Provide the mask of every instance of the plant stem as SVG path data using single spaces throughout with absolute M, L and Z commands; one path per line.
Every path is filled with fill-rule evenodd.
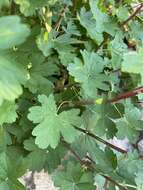
M 113 98 L 109 100 L 108 99 L 106 103 L 115 103 L 121 100 L 129 98 L 137 95 L 141 93 L 143 93 L 143 86 L 139 86 L 141 87 L 136 88 L 131 91 L 127 92 L 124 92 Z M 96 104 L 94 100 L 82 100 L 78 101 L 70 101 L 66 102 L 66 103 L 77 106 L 93 105 Z
M 75 13 L 77 8 L 77 0 L 73 0 L 73 13 Z
M 81 159 L 79 155 L 75 152 L 76 151 L 72 149 L 67 143 L 63 141 L 64 145 L 74 156 L 80 163 L 82 166 L 85 165 L 86 165 L 87 168 L 93 171 L 96 171 L 98 173 L 108 181 L 109 181 L 113 184 L 124 190 L 128 190 L 128 189 L 124 187 L 117 182 L 113 179 L 108 176 L 105 175 L 98 171 L 93 165 L 89 165 L 88 163 Z M 96 163 L 88 156 L 88 159 L 94 164 Z
M 69 145 L 64 141 L 62 140 L 63 145 L 70 151 L 81 164 L 83 164 L 83 161 L 80 157 L 70 146 L 71 145 Z
M 101 176 L 105 178 L 105 179 L 109 181 L 120 188 L 124 190 L 128 190 L 128 189 L 124 187 L 114 180 L 108 176 L 104 175 L 105 174 L 100 174 Z
M 54 29 L 58 31 L 60 27 L 63 17 L 64 17 L 68 7 L 66 4 L 63 10 L 62 10 L 58 19 L 55 25 Z
M 106 141 L 94 134 L 89 131 L 75 126 L 75 130 L 76 128 L 79 132 L 80 131 L 85 134 L 93 138 L 102 143 L 115 150 L 121 153 L 122 153 L 126 154 L 127 152 L 127 151 L 116 146 Z
M 119 101 L 120 100 L 132 97 L 138 94 L 143 93 L 143 86 L 136 88 L 133 90 L 128 92 L 122 93 L 117 96 L 114 98 L 110 100 L 108 100 L 108 103 L 114 103 Z
M 122 26 L 126 25 L 129 21 L 133 19 L 141 10 L 143 7 L 143 3 L 141 3 L 139 7 L 125 20 L 121 25 Z

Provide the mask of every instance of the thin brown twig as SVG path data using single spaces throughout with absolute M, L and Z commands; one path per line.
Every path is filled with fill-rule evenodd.
M 136 88 L 131 91 L 122 93 L 117 96 L 116 97 L 111 99 L 112 100 L 108 100 L 108 103 L 114 103 L 119 101 L 120 100 L 121 100 L 135 96 L 141 93 L 143 93 L 143 86 Z
M 140 12 L 143 7 L 143 3 L 141 3 L 139 7 L 126 19 L 122 24 L 121 22 L 121 26 L 124 26 L 125 25 L 131 20 L 139 13 L 140 13 Z
M 81 164 L 83 164 L 83 161 L 77 153 L 64 141 L 62 141 L 63 145 L 72 153 Z
M 75 13 L 77 8 L 77 0 L 73 0 L 73 13 Z
M 133 97 L 141 93 L 143 93 L 143 86 L 139 86 L 141 87 L 136 88 L 131 91 L 127 92 L 124 92 L 113 98 L 106 101 L 105 103 L 115 103 L 121 100 L 122 100 Z M 93 100 L 80 100 L 78 101 L 64 101 L 64 104 L 61 105 L 67 104 L 71 105 L 72 107 L 72 105 L 76 106 L 80 106 L 93 105 L 97 103 Z
M 124 190 L 128 190 L 128 189 L 124 187 L 117 182 L 113 179 L 108 176 L 105 175 L 100 172 L 92 165 L 90 165 L 86 162 L 80 158 L 80 156 L 75 152 L 76 151 L 72 149 L 67 143 L 63 141 L 64 145 L 75 157 L 80 163 L 82 166 L 85 165 L 86 165 L 87 168 L 93 171 L 97 171 L 96 172 L 107 180 L 111 182 L 113 184 Z M 94 165 L 95 163 L 88 155 L 88 160 L 89 158 L 90 162 L 91 160 Z
M 14 0 L 12 0 L 11 3 L 11 15 L 14 14 L 15 14 L 16 8 L 16 3 L 15 5 Z
M 95 139 L 100 142 L 113 149 L 121 153 L 127 154 L 126 153 L 128 152 L 126 150 L 122 149 L 121 148 L 114 145 L 106 141 L 94 134 L 89 131 L 75 126 L 75 130 L 76 129 L 81 132 Z
M 58 31 L 60 27 L 63 17 L 64 17 L 68 7 L 68 5 L 65 5 L 63 10 L 62 10 L 56 23 L 54 29 Z
M 97 51 L 107 42 L 108 38 L 106 39 L 104 39 L 101 43 L 101 45 L 100 43 L 96 50 Z
M 115 185 L 124 190 L 128 190 L 128 189 L 124 187 L 114 180 L 108 176 L 104 175 L 105 174 L 100 174 L 100 175 Z

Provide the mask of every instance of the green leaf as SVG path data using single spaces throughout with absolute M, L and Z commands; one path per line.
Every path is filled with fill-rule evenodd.
M 126 7 L 121 7 L 123 6 L 119 7 L 119 9 L 117 9 L 117 17 L 120 19 L 118 20 L 122 22 L 125 21 L 129 16 L 128 8 Z
M 99 44 L 103 41 L 103 34 L 99 31 L 96 29 L 96 22 L 93 18 L 93 16 L 91 12 L 89 11 L 90 12 L 86 12 L 85 8 L 82 8 L 80 14 L 79 16 L 78 14 L 78 18 L 79 20 L 81 25 L 86 29 L 87 33 L 90 37 L 92 39 Z
M 140 23 L 136 21 L 133 22 L 133 20 L 130 24 L 130 29 L 131 27 L 130 34 L 130 38 L 136 42 L 135 44 L 137 44 L 138 40 L 141 40 L 142 42 L 143 38 L 143 32 L 142 34 L 143 27 L 142 23 Z
M 137 190 L 143 190 L 143 183 L 142 178 L 143 180 L 143 175 L 140 171 L 140 173 L 137 173 L 136 176 L 135 181 L 137 186 Z
M 48 4 L 47 0 L 37 0 L 39 1 L 31 0 L 21 0 L 23 1 L 19 0 L 15 0 L 15 4 L 16 2 L 19 6 L 20 4 L 20 11 L 26 16 L 31 16 L 35 14 L 37 9 L 39 9 L 47 5 L 48 5 Z
M 56 65 L 55 65 L 51 62 L 48 59 L 48 62 L 45 62 L 45 59 L 41 54 L 37 53 L 32 55 L 29 61 L 30 61 L 29 68 L 30 66 L 29 73 L 29 79 L 25 85 L 25 87 L 29 88 L 29 89 L 32 93 L 36 93 L 48 95 L 53 91 L 53 85 L 52 83 L 47 77 L 51 76 L 58 73 L 58 69 Z
M 29 139 L 24 141 L 24 148 L 30 152 L 27 156 L 26 159 L 28 163 L 29 167 L 30 170 L 35 171 L 41 171 L 43 168 L 47 157 L 48 151 L 46 150 L 42 150 L 37 147 L 34 142 L 34 139 L 32 138 Z
M 56 34 L 52 32 L 48 33 L 47 34 L 47 30 L 46 32 L 42 31 L 41 33 L 37 38 L 36 42 L 38 47 L 42 52 L 45 57 L 51 55 L 54 47 L 54 39 Z
M 122 67 L 122 71 L 125 72 L 129 73 L 140 74 L 142 77 L 143 63 L 143 50 L 142 48 L 137 51 L 130 51 L 124 54 L 123 58 Z
M 94 161 L 95 161 L 96 165 L 95 168 L 96 166 L 97 171 L 106 172 L 104 173 L 109 173 L 109 174 L 116 169 L 117 165 L 117 159 L 116 155 L 111 149 L 107 148 L 104 149 L 106 150 L 103 150 L 99 147 L 97 143 L 92 140 L 86 140 L 86 146 L 89 153 L 89 154 Z
M 118 130 L 117 135 L 118 138 L 122 138 L 122 139 L 126 137 L 133 143 L 136 142 L 137 139 L 139 134 L 139 131 L 141 131 L 143 127 L 143 121 L 141 121 L 141 113 L 139 109 L 135 107 L 133 108 L 126 108 L 125 111 L 124 117 L 118 120 L 117 122 L 117 126 Z
M 114 19 L 111 19 L 113 18 L 108 16 L 110 15 L 103 13 L 105 12 L 102 12 L 98 5 L 99 1 L 100 0 L 89 0 L 89 2 L 92 14 L 93 14 L 93 17 L 96 21 L 96 31 L 97 29 L 98 33 L 103 34 L 101 33 L 106 32 L 113 36 L 114 36 L 119 29 L 118 30 L 117 24 Z
M 95 114 L 98 115 L 98 119 L 94 128 L 94 132 L 98 134 L 97 135 L 101 136 L 105 136 L 104 135 L 109 139 L 114 137 L 117 131 L 115 121 L 114 123 L 114 119 L 120 118 L 121 116 L 120 114 L 125 111 L 124 110 L 123 106 L 119 104 L 109 105 L 106 104 L 96 105 L 92 108 L 92 114 L 95 115 Z
M 68 152 L 67 148 L 66 148 L 61 144 L 60 144 L 55 148 L 57 149 L 54 149 L 48 148 L 48 152 L 49 150 L 47 157 L 47 159 L 45 163 L 45 170 L 49 171 L 47 172 L 49 173 L 53 173 L 55 170 L 56 168 L 57 170 L 58 166 L 62 164 L 62 161 L 64 157 L 68 154 Z
M 0 29 L 1 27 L 0 36 L 0 48 L 1 50 L 11 48 L 16 45 L 18 45 L 24 42 L 28 36 L 29 36 L 30 32 L 29 28 L 24 24 L 23 24 L 20 22 L 20 18 L 17 16 L 3 16 L 5 17 L 0 17 Z
M 135 150 L 134 152 L 130 152 L 126 157 L 124 156 L 119 157 L 118 162 L 118 174 L 124 178 L 124 181 L 126 181 L 126 183 L 131 184 L 135 186 L 135 180 L 137 180 L 136 178 L 139 173 L 142 173 L 143 167 L 143 163 L 141 159 L 139 159 L 139 156 Z
M 106 182 L 105 178 L 98 174 L 96 174 L 94 178 L 94 183 L 99 190 L 104 190 L 105 182 Z
M 91 38 L 92 39 L 99 44 L 103 41 L 103 32 L 106 32 L 113 36 L 114 36 L 117 30 L 119 30 L 117 25 L 115 21 L 110 17 L 106 14 L 101 11 L 98 6 L 98 1 L 94 0 L 90 0 L 89 2 L 91 10 L 87 12 L 84 7 L 81 10 L 80 15 L 78 15 L 78 20 L 79 18 L 80 23 L 87 31 L 87 33 Z
M 70 75 L 72 75 L 75 79 L 75 81 L 81 83 L 81 85 L 84 91 L 85 95 L 89 97 L 94 98 L 97 96 L 97 89 L 101 89 L 107 91 L 109 90 L 109 85 L 106 83 L 109 79 L 109 77 L 103 73 L 104 64 L 104 60 L 100 56 L 93 52 L 88 52 L 85 50 L 81 52 L 83 58 L 84 64 L 78 59 L 75 59 L 75 62 L 69 65 L 68 68 Z
M 4 153 L 0 153 L 0 189 L 11 190 L 25 190 L 24 186 L 19 182 L 17 178 L 21 177 L 24 174 L 25 170 L 24 162 L 23 162 L 22 158 L 17 157 L 15 160 L 10 160 L 10 159 L 9 155 L 3 152 Z
M 93 177 L 91 172 L 83 172 L 85 171 L 81 168 L 80 164 L 75 164 L 71 162 L 69 162 L 67 166 L 66 170 L 62 171 L 58 171 L 54 173 L 53 177 L 54 183 L 58 188 L 59 186 L 61 190 L 94 190 L 95 188 L 95 186 L 93 184 Z
M 88 137 L 84 135 L 81 135 L 72 145 L 72 147 L 81 158 L 85 158 L 87 154 L 88 154 L 91 159 L 96 163 L 95 165 L 96 171 L 100 172 L 104 172 L 110 175 L 112 171 L 113 172 L 116 169 L 117 165 L 117 159 L 116 155 L 113 151 L 108 148 L 105 148 L 104 150 L 103 146 L 99 146 L 97 143 L 97 141 Z
M 64 111 L 58 115 L 57 111 L 58 112 L 53 95 L 51 95 L 48 97 L 44 96 L 46 95 L 40 95 L 42 96 L 38 96 L 38 99 L 41 104 L 41 106 L 35 106 L 29 109 L 30 113 L 28 115 L 29 120 L 33 121 L 34 124 L 39 123 L 34 129 L 32 133 L 36 137 L 36 141 L 35 142 L 39 147 L 43 149 L 48 147 L 49 145 L 53 148 L 56 148 L 60 140 L 60 136 L 62 135 L 65 141 L 69 142 L 70 143 L 74 141 L 75 137 L 79 136 L 77 131 L 74 127 L 74 125 L 79 125 L 80 119 L 78 115 L 79 114 L 79 110 L 75 109 Z
M 44 56 L 48 57 L 49 56 L 56 50 L 58 52 L 59 56 L 59 58 L 62 64 L 66 66 L 73 61 L 73 60 L 75 56 L 75 48 L 74 48 L 70 45 L 73 44 L 80 43 L 80 41 L 76 40 L 77 39 L 71 37 L 71 34 L 64 34 L 58 37 L 57 38 L 58 33 L 54 32 L 51 31 L 49 34 L 46 32 L 42 32 L 38 37 L 36 41 L 37 43 L 38 48 L 43 52 Z M 48 34 L 48 38 L 47 36 Z
M 18 116 L 16 112 L 17 106 L 14 102 L 4 101 L 0 107 L 0 125 L 2 125 L 4 123 L 11 123 L 15 122 L 15 121 L 17 117 Z
M 1 126 L 0 129 L 0 153 L 1 153 L 5 151 L 6 151 L 7 147 L 7 145 L 10 145 L 11 143 L 11 138 L 7 131 L 5 127 Z
M 4 99 L 10 101 L 12 101 L 19 97 L 19 95 L 21 95 L 23 90 L 21 84 L 24 84 L 27 79 L 27 72 L 22 66 L 17 64 L 11 57 L 8 57 L 4 55 L 0 55 L 0 99 Z
M 8 7 L 8 6 L 10 2 L 9 0 L 1 0 L 0 3 L 0 8 L 4 6 Z
M 44 168 L 46 170 L 50 173 L 54 171 L 61 163 L 61 158 L 65 155 L 67 151 L 64 147 L 60 145 L 55 149 L 54 150 L 49 148 L 47 151 L 47 149 L 43 150 L 39 149 L 37 145 L 35 145 L 33 137 L 29 139 L 24 141 L 24 148 L 30 152 L 26 157 L 27 163 L 28 161 L 29 168 L 30 170 L 35 171 L 40 171 Z
M 72 20 L 71 21 L 67 23 L 67 28 L 63 27 L 64 31 L 68 34 L 73 35 L 80 36 L 80 33 L 77 27 Z
M 123 39 L 124 41 L 123 36 L 124 38 L 123 33 L 119 33 L 119 31 L 115 36 L 113 40 L 111 41 L 110 41 L 109 45 L 109 49 L 111 52 L 112 58 L 111 62 L 114 69 L 117 69 L 121 67 L 122 60 L 123 58 L 123 53 L 124 55 L 126 51 L 127 53 L 127 46 L 124 42 Z

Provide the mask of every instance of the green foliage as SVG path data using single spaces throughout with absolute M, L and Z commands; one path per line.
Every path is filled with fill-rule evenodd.
M 139 109 L 135 107 L 130 107 L 129 109 L 127 105 L 127 109 L 126 107 L 125 112 L 124 117 L 123 117 L 117 121 L 117 126 L 118 130 L 117 135 L 119 138 L 123 138 L 128 137 L 129 141 L 135 143 L 137 140 L 139 134 L 138 134 L 141 129 L 142 131 L 143 126 L 143 122 L 141 120 L 141 114 Z
M 81 63 L 79 59 L 75 59 L 75 63 L 74 64 L 70 64 L 68 68 L 70 75 L 74 76 L 75 77 L 75 81 L 81 83 L 82 87 L 84 91 L 85 95 L 92 98 L 96 96 L 97 92 L 97 89 L 109 90 L 109 85 L 105 82 L 108 82 L 109 78 L 109 77 L 104 74 L 103 73 L 104 64 L 104 60 L 98 55 L 93 52 L 89 53 L 85 51 L 83 51 L 82 54 L 84 62 L 84 64 Z
M 25 168 L 26 168 L 22 158 L 17 157 L 17 158 L 15 157 L 13 161 L 11 156 L 11 159 L 8 154 L 4 153 L 1 153 L 0 156 L 0 185 L 0 189 L 11 190 L 24 190 L 24 186 L 19 182 L 17 178 L 24 174 L 25 170 L 26 172 Z M 15 156 L 18 156 L 16 153 Z
M 13 58 L 1 55 L 0 56 L 0 88 L 1 90 L 0 95 L 0 99 L 1 103 L 5 98 L 5 100 L 12 101 L 19 97 L 19 95 L 21 95 L 23 90 L 21 84 L 23 84 L 26 82 L 27 78 L 27 71 L 20 65 L 15 62 L 16 61 L 11 59 Z
M 72 163 L 69 162 L 65 171 L 59 171 L 55 172 L 54 176 L 53 177 L 54 180 L 56 185 L 60 187 L 61 190 L 74 190 L 79 189 L 86 190 L 86 189 L 90 190 L 94 190 L 95 188 L 93 184 L 93 177 L 91 172 L 85 172 L 83 168 L 81 168 L 80 164 L 76 164 Z
M 25 87 L 26 87 L 33 93 L 41 93 L 47 95 L 48 95 L 52 92 L 53 88 L 53 84 L 52 83 L 47 77 L 49 77 L 53 75 L 58 73 L 58 69 L 56 65 L 52 64 L 53 63 L 48 60 L 47 62 L 43 62 L 45 61 L 43 56 L 39 53 L 36 53 L 32 55 L 29 60 L 29 80 L 26 82 Z
M 80 120 L 79 116 L 78 118 L 79 110 L 75 110 L 63 111 L 62 113 L 58 114 L 58 110 L 57 110 L 53 95 L 51 95 L 47 98 L 46 96 L 42 95 L 37 97 L 39 98 L 38 99 L 41 104 L 41 106 L 35 106 L 30 108 L 28 118 L 35 123 L 40 123 L 34 129 L 32 133 L 32 134 L 37 137 L 35 142 L 39 147 L 40 148 L 46 148 L 50 145 L 54 149 L 58 144 L 60 140 L 60 134 L 63 136 L 64 140 L 70 143 L 72 143 L 78 134 L 74 126 L 79 125 L 80 121 Z
M 42 0 L 38 1 L 32 0 L 21 0 L 23 1 L 19 0 L 15 0 L 15 4 L 16 2 L 19 6 L 20 4 L 20 11 L 26 16 L 31 16 L 35 14 L 36 13 L 36 9 L 38 9 L 48 5 L 47 2 L 47 0 Z
M 12 46 L 18 45 L 24 42 L 26 38 L 30 33 L 30 32 L 29 28 L 25 25 L 20 23 L 20 18 L 17 16 L 5 16 L 0 18 L 0 29 L 1 27 L 0 36 L 0 49 L 6 49 L 14 47 Z
M 107 189 L 111 190 L 118 189 L 130 190 L 134 189 L 143 190 L 142 176 L 143 164 L 139 151 L 136 147 L 140 134 L 143 130 L 142 111 L 139 102 L 142 99 L 143 85 L 143 16 L 141 8 L 142 2 L 138 0 L 122 0 L 124 1 L 110 0 L 106 1 L 100 0 L 79 0 L 75 1 L 67 0 L 0 0 L 0 57 L 0 189 L 9 190 L 24 190 L 25 188 L 18 180 L 27 170 L 38 171 L 45 170 L 52 174 L 55 185 L 62 190 L 89 190 L 98 189 L 102 190 Z M 132 146 L 131 150 L 125 150 L 111 143 L 110 139 L 115 137 L 121 139 L 127 138 Z
M 123 58 L 124 59 L 122 65 L 122 71 L 125 72 L 137 74 L 140 74 L 142 77 L 143 62 L 142 63 L 143 53 L 143 49 L 139 49 L 138 51 L 131 51 L 126 53 Z M 130 59 L 130 63 L 129 61 Z
M 16 121 L 17 115 L 16 111 L 17 107 L 15 103 L 16 102 L 4 101 L 0 107 L 0 125 L 4 124 L 5 123 L 12 123 Z

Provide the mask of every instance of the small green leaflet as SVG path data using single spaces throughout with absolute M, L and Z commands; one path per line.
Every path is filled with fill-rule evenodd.
M 96 186 L 98 190 L 104 190 L 105 182 L 106 182 L 105 178 L 98 174 L 96 174 L 94 178 L 94 183 Z
M 86 29 L 87 33 L 90 37 L 92 39 L 99 44 L 103 41 L 103 34 L 96 29 L 96 22 L 93 18 L 93 16 L 91 12 L 92 11 L 86 12 L 85 8 L 82 8 L 80 14 L 79 13 L 78 18 L 79 20 L 81 25 Z
M 53 32 L 48 33 L 46 30 L 46 32 L 42 31 L 41 33 L 37 38 L 36 42 L 38 47 L 42 52 L 45 57 L 47 57 L 52 54 L 53 49 L 55 45 L 55 38 L 56 34 Z
M 101 89 L 106 91 L 109 90 L 109 85 L 104 82 L 110 81 L 109 80 L 109 76 L 108 76 L 101 72 L 103 72 L 104 65 L 104 61 L 102 57 L 93 52 L 90 53 L 85 50 L 81 52 L 83 58 L 84 64 L 82 64 L 82 63 L 79 59 L 75 58 L 75 62 L 70 64 L 69 64 L 68 68 L 70 75 L 71 75 L 76 79 L 74 80 L 80 83 L 81 83 L 83 89 L 86 96 L 93 98 L 95 98 L 97 95 L 97 89 Z
M 31 16 L 35 14 L 37 9 L 42 8 L 44 6 L 48 5 L 48 4 L 47 0 L 21 0 L 23 1 L 19 0 L 15 0 L 15 4 L 16 2 L 19 6 L 20 4 L 20 9 L 21 13 L 22 13 L 26 16 Z
M 70 35 L 81 36 L 81 35 L 77 27 L 73 21 L 72 20 L 67 23 L 67 27 L 65 28 L 64 26 L 63 28 L 66 33 Z
M 92 10 L 87 12 L 85 8 L 83 7 L 81 10 L 80 15 L 79 13 L 78 18 L 79 20 L 81 25 L 86 29 L 87 33 L 90 37 L 92 39 L 99 44 L 104 40 L 103 33 L 104 32 L 106 32 L 113 36 L 114 36 L 117 30 L 119 30 L 115 21 L 110 17 L 106 14 L 102 12 L 101 11 L 98 7 L 98 2 L 100 1 L 94 0 L 90 0 L 89 3 L 91 9 Z
M 19 182 L 17 178 L 21 177 L 24 173 L 26 171 L 25 166 L 25 165 L 22 158 L 19 158 L 19 154 L 17 158 L 16 156 L 12 161 L 11 158 L 4 152 L 2 153 L 0 153 L 0 189 L 3 190 L 25 190 L 24 186 Z
M 28 66 L 32 67 L 29 69 L 29 79 L 25 85 L 26 88 L 27 86 L 32 93 L 36 93 L 48 95 L 52 92 L 53 88 L 53 84 L 52 83 L 47 77 L 58 73 L 58 69 L 56 65 L 49 61 L 49 60 L 45 62 L 45 57 L 40 53 L 36 53 L 31 56 L 30 60 L 29 60 L 31 65 Z
M 121 66 L 123 55 L 126 51 L 127 53 L 127 45 L 124 43 L 123 38 L 123 34 L 122 32 L 118 33 L 120 32 L 116 33 L 116 34 L 113 40 L 109 42 L 111 43 L 108 44 L 108 47 L 111 52 L 112 57 L 111 62 L 114 69 L 117 69 L 121 67 Z
M 110 149 L 106 147 L 105 150 L 102 150 L 95 141 L 90 139 L 91 140 L 86 139 L 85 143 L 86 141 L 85 147 L 87 150 L 91 158 L 95 161 L 96 165 L 96 169 L 98 169 L 100 171 L 108 172 L 110 175 L 110 172 L 114 171 L 116 169 L 117 165 L 117 158 L 115 153 Z
M 137 190 L 143 190 L 143 174 L 140 170 L 140 172 L 136 174 L 136 176 L 135 181 L 137 186 Z
M 122 67 L 122 71 L 125 72 L 129 73 L 140 74 L 142 77 L 142 83 L 143 81 L 143 71 L 142 73 L 143 69 L 143 49 L 141 48 L 137 51 L 130 51 L 124 54 L 123 58 Z
M 124 117 L 120 119 L 116 122 L 117 130 L 118 128 L 117 137 L 122 139 L 126 137 L 131 141 L 129 142 L 135 143 L 138 137 L 139 133 L 143 128 L 143 121 L 141 121 L 141 114 L 140 110 L 136 107 L 132 108 L 126 108 L 125 111 Z
M 137 40 L 141 40 L 142 42 L 143 38 L 143 35 L 142 30 L 143 32 L 143 27 L 142 23 L 136 21 L 132 21 L 130 24 L 130 29 L 131 27 L 130 33 L 131 39 L 133 39 L 137 44 Z
M 67 149 L 60 145 L 55 148 L 57 149 L 50 149 L 52 148 L 41 150 L 36 144 L 35 146 L 35 142 L 34 138 L 31 138 L 24 141 L 24 148 L 30 152 L 26 157 L 27 163 L 28 161 L 29 168 L 30 170 L 35 171 L 41 171 L 43 168 L 49 172 L 47 173 L 50 173 L 54 171 L 61 163 L 61 157 L 65 157 L 63 156 L 67 153 Z
M 16 106 L 15 102 L 3 101 L 2 105 L 0 107 L 0 125 L 2 125 L 4 123 L 11 123 L 15 122 L 15 121 L 17 117 L 16 108 L 17 110 L 17 104 Z
M 48 151 L 46 150 L 42 150 L 37 147 L 37 145 L 35 145 L 34 140 L 34 138 L 31 138 L 24 141 L 24 148 L 29 151 L 31 152 L 26 156 L 25 160 L 26 159 L 27 160 L 29 167 L 30 170 L 35 171 L 41 171 L 43 168 L 46 160 L 47 154 L 48 156 Z
M 116 14 L 119 20 L 120 22 L 121 20 L 121 22 L 126 20 L 129 16 L 128 8 L 126 7 L 124 7 L 120 6 L 119 9 L 118 8 L 116 12 L 118 13 Z
M 76 164 L 73 162 L 68 162 L 68 164 L 66 170 L 62 171 L 56 171 L 53 176 L 54 182 L 57 187 L 60 187 L 60 190 L 95 190 L 95 186 L 93 184 L 93 177 L 92 172 L 86 171 L 86 172 L 81 168 L 80 164 Z
M 29 28 L 24 24 L 21 24 L 20 19 L 18 16 L 3 16 L 5 17 L 0 17 L 0 46 L 0 50 L 11 48 L 16 45 L 18 45 L 24 42 L 28 36 L 29 36 L 30 32 Z
M 81 42 L 77 40 L 76 39 L 71 37 L 71 34 L 64 34 L 58 37 L 57 38 L 58 33 L 52 31 L 49 33 L 45 32 L 45 33 L 43 32 L 39 35 L 36 41 L 37 43 L 38 48 L 42 51 L 45 57 L 47 57 L 51 55 L 54 51 L 55 49 L 58 52 L 59 56 L 59 58 L 62 64 L 66 66 L 73 61 L 73 60 L 75 56 L 75 48 L 73 48 L 72 44 L 76 44 Z
M 107 14 L 106 14 L 100 10 L 100 6 L 99 8 L 98 3 L 101 1 L 99 0 L 89 0 L 89 3 L 93 17 L 96 21 L 96 29 L 100 34 L 104 34 L 102 33 L 105 32 L 111 35 L 112 36 L 113 36 L 117 33 L 115 32 L 119 32 L 119 29 L 117 24 L 115 20 Z
M 110 149 L 106 147 L 104 151 L 104 149 L 103 147 L 101 148 L 94 139 L 84 136 L 86 135 L 81 135 L 72 145 L 72 147 L 76 152 L 82 158 L 86 157 L 87 153 L 89 153 L 88 154 L 96 164 L 95 166 L 97 170 L 97 171 L 108 172 L 109 174 L 116 169 L 117 165 L 117 158 L 115 153 Z
M 6 56 L 0 55 L 0 98 L 1 100 L 6 99 L 4 100 L 12 101 L 19 97 L 22 93 L 23 92 L 21 84 L 23 84 L 26 82 L 27 78 L 27 73 L 22 66 L 17 64 L 12 58 Z
M 139 159 L 139 155 L 138 155 L 137 151 L 131 151 L 133 152 L 129 152 L 126 156 L 124 155 L 123 155 L 118 158 L 118 167 L 117 171 L 119 176 L 123 176 L 122 177 L 124 180 L 125 183 L 126 181 L 129 185 L 130 183 L 133 184 L 135 187 L 135 181 L 138 185 L 142 185 L 139 183 L 141 182 L 138 175 L 142 173 L 143 169 L 143 163 L 142 159 Z
M 115 121 L 114 123 L 114 119 L 121 118 L 121 117 L 120 113 L 124 112 L 124 108 L 122 104 L 116 103 L 118 104 L 108 104 L 104 103 L 100 105 L 94 105 L 94 106 L 91 111 L 93 111 L 90 114 L 89 120 L 91 120 L 96 117 L 98 117 L 98 121 L 97 119 L 96 124 L 94 121 L 95 127 L 93 129 L 96 134 L 101 137 L 102 136 L 106 136 L 106 138 L 110 139 L 114 137 L 115 136 L 117 131 Z
M 41 104 L 41 106 L 34 106 L 29 109 L 30 113 L 28 115 L 28 119 L 32 121 L 36 124 L 38 123 L 38 124 L 34 129 L 32 133 L 36 138 L 35 143 L 42 149 L 46 148 L 50 145 L 52 148 L 56 148 L 60 140 L 61 135 L 63 136 L 64 140 L 70 143 L 74 141 L 75 137 L 79 136 L 77 130 L 72 126 L 81 124 L 80 123 L 79 111 L 78 109 L 74 109 L 66 111 L 61 112 L 63 113 L 58 114 L 57 112 L 58 112 L 54 98 L 52 94 L 47 97 L 44 95 L 40 95 L 39 94 L 38 99 Z
M 0 3 L 0 8 L 4 6 L 8 6 L 10 2 L 8 1 L 10 0 L 1 0 Z

